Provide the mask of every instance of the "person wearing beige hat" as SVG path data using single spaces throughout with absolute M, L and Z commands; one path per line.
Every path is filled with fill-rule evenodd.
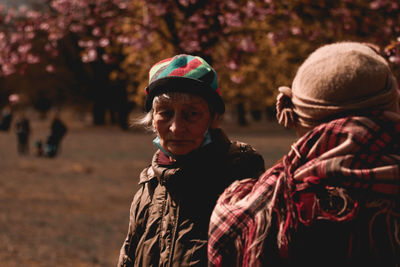
M 277 118 L 280 124 L 295 129 L 299 137 L 286 155 L 257 179 L 248 179 L 235 182 L 225 190 L 218 200 L 210 221 L 208 250 L 209 266 L 359 266 L 400 266 L 400 129 L 399 94 L 397 82 L 386 60 L 371 45 L 355 42 L 339 42 L 322 46 L 311 53 L 299 68 L 290 87 L 280 87 L 277 99 Z
M 370 45 L 348 42 L 338 44 L 323 46 L 309 56 L 305 62 L 299 68 L 293 81 L 292 88 L 280 86 L 277 104 L 278 122 L 286 127 L 296 127 L 306 131 L 322 123 L 337 117 L 373 109 L 394 111 L 399 112 L 397 84 L 396 80 L 386 60 L 375 50 Z

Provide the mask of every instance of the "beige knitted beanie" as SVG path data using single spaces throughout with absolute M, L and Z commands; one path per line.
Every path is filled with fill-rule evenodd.
M 399 96 L 396 80 L 386 60 L 372 48 L 364 44 L 355 42 L 341 42 L 323 46 L 314 51 L 299 68 L 293 81 L 292 88 L 284 87 L 279 88 L 280 93 L 277 98 L 277 116 L 279 123 L 287 127 L 298 125 L 305 127 L 313 127 L 334 118 L 340 114 L 350 114 L 364 110 L 371 110 L 375 109 L 388 110 L 397 112 L 399 108 Z

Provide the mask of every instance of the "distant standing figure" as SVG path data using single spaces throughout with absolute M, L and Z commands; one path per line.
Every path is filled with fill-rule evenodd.
M 60 146 L 60 144 L 67 131 L 67 127 L 66 126 L 57 115 L 53 120 L 51 126 L 51 131 L 46 141 L 45 148 L 45 155 L 48 157 L 54 157 L 58 154 Z
M 18 153 L 21 155 L 25 155 L 29 153 L 29 145 L 30 127 L 30 123 L 29 121 L 23 113 L 18 119 L 15 124 L 15 130 L 17 135 Z
M 10 106 L 8 105 L 3 109 L 0 124 L 0 130 L 4 131 L 8 131 L 11 125 L 12 119 L 12 110 Z

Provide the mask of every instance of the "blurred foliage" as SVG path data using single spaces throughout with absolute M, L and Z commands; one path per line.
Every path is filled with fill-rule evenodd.
M 1 99 L 14 90 L 19 90 L 33 99 L 41 91 L 56 102 L 91 103 L 108 106 L 130 103 L 141 106 L 145 97 L 144 90 L 147 84 L 148 71 L 155 62 L 179 53 L 195 54 L 203 57 L 217 70 L 221 92 L 228 105 L 244 105 L 246 110 L 263 110 L 274 106 L 277 88 L 282 85 L 290 85 L 298 67 L 308 54 L 323 44 L 345 40 L 374 43 L 380 47 L 382 53 L 391 63 L 395 73 L 399 76 L 400 52 L 400 5 L 397 0 L 242 0 L 238 1 L 184 0 L 169 1 L 153 0 L 73 0 L 46 0 L 44 5 L 38 10 L 21 9 L 15 10 L 0 9 L 0 55 Z M 111 104 L 106 102 L 119 98 Z M 119 97 L 112 95 L 118 91 Z
M 212 63 L 218 74 L 222 94 L 227 103 L 234 104 L 244 102 L 247 110 L 274 106 L 278 86 L 290 84 L 298 67 L 307 55 L 322 44 L 345 40 L 375 43 L 383 49 L 399 36 L 400 28 L 399 4 L 395 1 L 335 0 L 327 1 L 287 0 L 285 1 L 173 1 L 166 4 L 162 1 L 132 1 L 138 6 L 136 17 L 148 22 L 135 24 L 146 29 L 148 47 L 148 51 L 132 49 L 125 50 L 128 56 L 122 68 L 128 73 L 138 91 L 134 91 L 135 101 L 140 101 L 144 95 L 143 89 L 147 82 L 147 71 L 154 62 L 177 53 L 193 53 L 204 57 Z M 398 74 L 398 67 L 394 70 Z M 145 69 L 137 71 L 140 67 Z

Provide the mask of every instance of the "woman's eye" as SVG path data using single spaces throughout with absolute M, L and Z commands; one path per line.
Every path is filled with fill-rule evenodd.
M 188 121 L 190 121 L 198 119 L 201 114 L 202 113 L 196 110 L 192 110 L 194 111 L 190 111 L 186 113 L 186 117 Z
M 160 115 L 159 116 L 164 119 L 171 118 L 173 116 L 173 112 L 171 111 L 161 111 L 157 113 Z

